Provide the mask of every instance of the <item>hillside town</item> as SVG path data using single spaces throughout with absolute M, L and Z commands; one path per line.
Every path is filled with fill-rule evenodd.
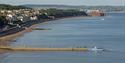
M 20 9 L 18 10 L 0 10 L 1 21 L 3 21 L 5 21 L 3 23 L 1 22 L 0 25 L 2 28 L 4 24 L 14 25 L 15 24 L 19 24 L 19 23 L 31 20 L 38 20 L 38 16 L 40 20 L 40 18 L 43 19 L 41 18 L 46 19 L 52 19 L 56 18 L 53 16 L 49 16 L 46 12 L 41 12 L 44 10 L 40 10 L 28 9 Z
M 1 20 L 2 22 L 0 23 L 0 25 L 2 29 L 4 27 L 6 28 L 9 27 L 9 24 L 10 26 L 14 26 L 22 22 L 29 21 L 29 20 L 37 20 L 37 18 L 36 15 L 38 15 L 39 14 L 39 11 L 31 10 L 30 9 L 19 9 L 19 10 L 2 10 L 0 11 Z M 8 26 L 7 26 L 8 25 Z

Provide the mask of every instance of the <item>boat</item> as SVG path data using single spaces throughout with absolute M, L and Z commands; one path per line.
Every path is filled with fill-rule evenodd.
M 90 48 L 89 50 L 94 51 L 103 51 L 105 50 L 101 48 L 97 48 L 96 45 L 94 48 Z
M 100 20 L 104 20 L 106 19 L 102 19 Z

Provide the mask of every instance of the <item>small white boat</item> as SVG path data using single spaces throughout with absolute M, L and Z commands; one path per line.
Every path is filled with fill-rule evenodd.
M 104 20 L 106 19 L 102 19 L 100 20 Z
M 96 47 L 89 49 L 92 51 L 104 51 L 104 49 L 98 48 L 95 46 Z

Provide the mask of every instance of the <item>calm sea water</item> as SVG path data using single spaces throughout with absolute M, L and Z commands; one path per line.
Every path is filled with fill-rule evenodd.
M 16 47 L 57 47 L 88 47 L 90 48 L 95 46 L 107 49 L 112 51 L 94 52 L 96 51 L 82 52 L 56 52 L 47 51 L 49 52 L 39 52 L 41 51 L 33 52 L 9 52 L 4 54 L 0 54 L 0 63 L 125 63 L 125 22 L 125 13 L 113 13 L 108 15 L 104 17 L 94 17 L 90 18 L 86 17 L 69 18 L 53 21 L 40 24 L 39 24 L 37 28 L 41 28 L 52 29 L 50 30 L 33 30 L 32 32 L 24 34 L 24 36 L 22 36 L 16 39 L 11 44 L 11 46 Z

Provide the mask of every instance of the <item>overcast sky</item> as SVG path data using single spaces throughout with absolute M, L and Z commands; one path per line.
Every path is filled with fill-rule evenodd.
M 113 5 L 117 6 L 118 4 L 118 6 L 123 5 L 125 5 L 125 0 L 0 0 L 0 4 L 11 4 L 16 5 L 29 4 L 52 4 L 65 5 Z

